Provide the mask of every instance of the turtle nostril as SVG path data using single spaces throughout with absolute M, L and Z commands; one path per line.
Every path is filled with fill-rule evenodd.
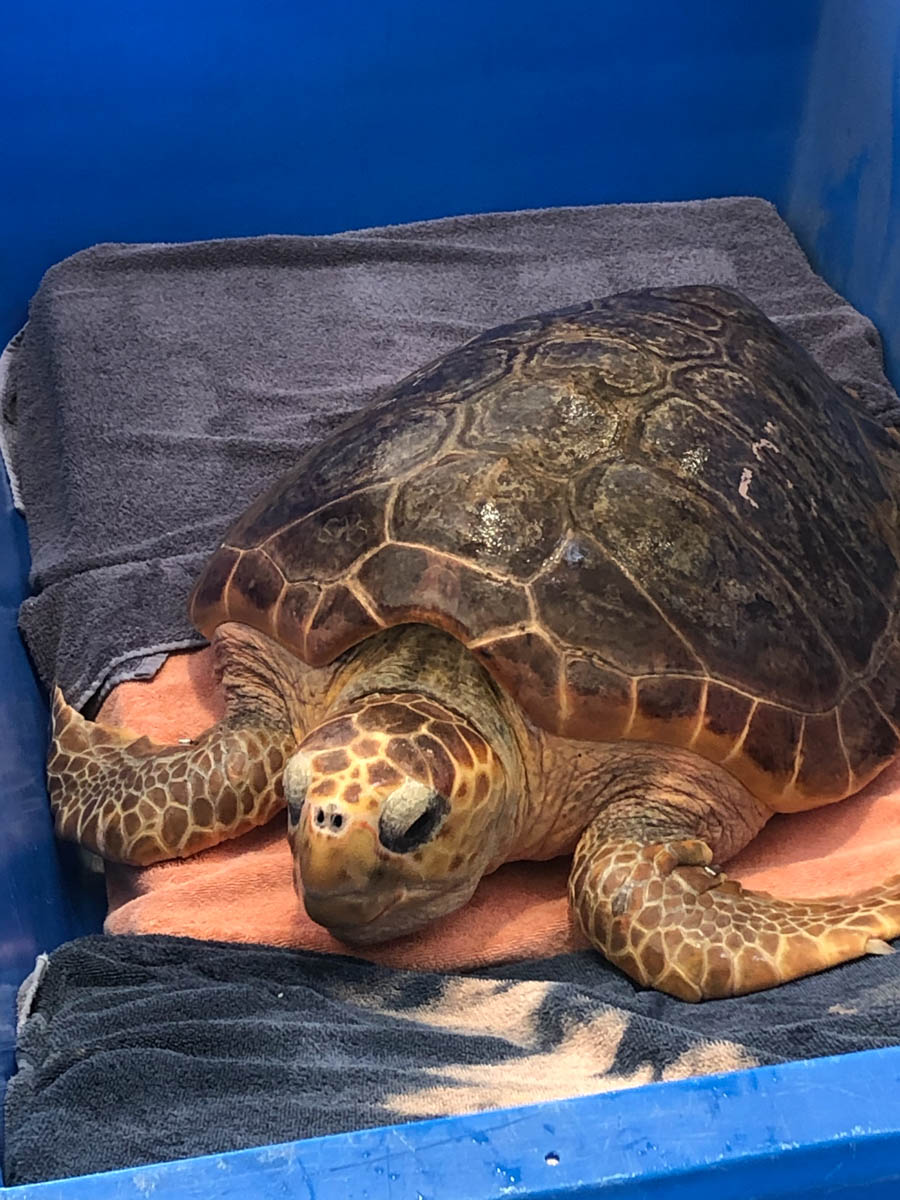
M 321 830 L 331 832 L 341 831 L 346 822 L 347 815 L 329 804 L 317 807 L 314 812 L 313 821 L 316 827 Z

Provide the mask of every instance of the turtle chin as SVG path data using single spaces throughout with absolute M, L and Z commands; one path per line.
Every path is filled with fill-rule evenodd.
M 319 894 L 304 890 L 303 901 L 307 914 L 312 920 L 326 928 L 337 940 L 353 945 L 371 945 L 384 942 L 416 932 L 433 921 L 458 909 L 470 899 L 476 885 L 448 886 L 446 890 L 398 888 L 392 892 L 341 894 Z

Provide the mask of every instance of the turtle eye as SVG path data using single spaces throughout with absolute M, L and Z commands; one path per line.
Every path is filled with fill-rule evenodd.
M 310 780 L 309 766 L 305 755 L 294 754 L 285 767 L 283 782 L 284 792 L 287 805 L 289 826 L 293 829 L 299 824 L 305 803 Z
M 415 781 L 409 781 L 387 796 L 379 821 L 378 836 L 385 849 L 398 854 L 407 853 L 421 846 L 431 839 L 442 824 L 450 809 L 449 801 L 435 790 Z

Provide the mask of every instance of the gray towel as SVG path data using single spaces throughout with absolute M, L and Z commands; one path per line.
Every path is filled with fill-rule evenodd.
M 24 1002 L 17 1066 L 6 1100 L 5 1180 L 14 1185 L 414 1120 L 531 1103 L 804 1058 L 896 1045 L 900 1040 L 900 983 L 895 956 L 870 958 L 752 996 L 693 1005 L 642 989 L 590 951 L 457 975 L 395 970 L 345 957 L 154 936 L 80 939 L 55 950 Z
M 49 271 L 32 303 L 29 323 L 12 360 L 4 406 L 4 438 L 30 525 L 33 594 L 22 607 L 21 626 L 43 681 L 59 680 L 71 701 L 82 708 L 119 680 L 153 672 L 165 651 L 201 643 L 185 616 L 188 592 L 205 556 L 248 502 L 342 419 L 411 370 L 485 328 L 508 319 L 633 287 L 705 282 L 729 285 L 745 293 L 810 350 L 833 377 L 856 391 L 875 413 L 893 412 L 897 401 L 882 373 L 880 343 L 874 328 L 815 275 L 775 208 L 758 198 L 579 208 L 462 217 L 325 237 L 269 237 L 180 245 L 104 245 L 79 253 Z

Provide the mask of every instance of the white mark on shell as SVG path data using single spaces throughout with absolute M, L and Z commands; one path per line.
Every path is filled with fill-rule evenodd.
M 707 448 L 698 446 L 693 448 L 685 453 L 680 460 L 680 465 L 683 472 L 694 476 L 699 475 L 706 463 L 709 455 Z
M 488 551 L 495 554 L 501 552 L 505 544 L 506 522 L 497 505 L 491 500 L 485 500 L 480 507 L 476 535 Z
M 747 501 L 754 508 L 759 508 L 758 504 L 749 494 L 749 490 L 753 477 L 753 472 L 751 468 L 745 467 L 742 472 L 738 490 L 740 496 Z
M 776 453 L 780 453 L 779 449 L 773 442 L 766 438 L 762 438 L 752 443 L 751 448 L 753 453 L 757 460 L 761 460 L 763 450 L 768 449 Z

